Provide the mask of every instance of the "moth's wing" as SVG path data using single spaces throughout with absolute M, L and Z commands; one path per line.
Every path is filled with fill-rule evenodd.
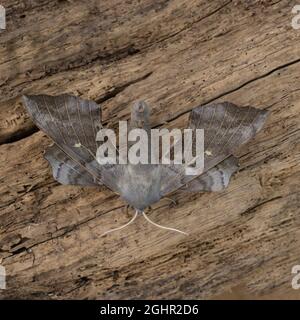
M 249 106 L 241 107 L 229 102 L 224 102 L 222 103 L 214 103 L 198 107 L 192 110 L 189 120 L 189 127 L 192 129 L 204 129 L 204 172 L 205 172 L 231 155 L 234 151 L 254 137 L 258 131 L 262 128 L 268 115 L 268 111 L 262 110 Z M 195 143 L 193 143 L 193 147 L 195 150 Z
M 94 186 L 99 186 L 99 183 L 95 180 L 93 176 L 88 173 L 83 167 L 74 161 L 64 152 L 55 144 L 47 149 L 44 155 L 45 159 L 51 164 L 54 179 L 60 183 L 66 185 L 71 185 Z M 93 162 L 86 164 L 89 167 L 95 165 L 95 160 L 91 161 Z
M 235 150 L 250 140 L 263 126 L 268 115 L 268 111 L 257 109 L 249 106 L 245 107 L 240 107 L 228 102 L 221 103 L 213 103 L 197 107 L 191 111 L 189 119 L 189 128 L 194 130 L 199 129 L 204 129 L 204 173 L 215 166 L 234 153 Z M 170 180 L 167 175 L 167 180 L 163 185 L 165 186 L 161 191 L 163 195 L 175 191 L 179 184 L 184 185 L 195 178 L 194 176 L 189 176 L 185 174 L 186 165 L 170 165 L 170 177 L 175 170 L 178 174 Z M 192 144 L 192 150 L 194 156 L 196 151 L 195 135 L 193 135 L 194 140 Z
M 82 185 L 86 180 L 89 186 L 91 180 L 101 184 L 101 172 L 103 168 L 95 161 L 93 161 L 98 146 L 96 140 L 97 131 L 101 128 L 101 107 L 94 102 L 82 99 L 77 97 L 64 94 L 59 96 L 49 96 L 45 95 L 31 96 L 24 96 L 23 98 L 28 112 L 36 125 L 52 139 L 61 151 L 59 160 L 54 160 L 58 156 L 57 149 L 51 148 L 48 151 L 46 156 L 53 168 L 58 168 L 57 161 L 69 159 L 68 163 L 77 168 L 77 172 L 84 173 L 85 178 L 80 180 Z M 70 181 L 79 181 L 77 176 L 71 177 L 72 174 L 70 170 L 67 176 Z M 67 183 L 66 177 L 60 179 Z M 81 147 L 77 147 L 80 143 Z M 89 180 L 87 180 L 87 176 L 89 176 Z
M 238 163 L 238 159 L 234 155 L 224 160 L 214 167 L 208 170 L 208 171 L 194 179 L 188 183 L 183 187 L 180 190 L 187 192 L 214 191 L 213 192 L 217 191 L 221 191 L 227 187 L 229 183 L 231 176 L 239 169 Z
M 161 176 L 160 191 L 161 197 L 163 197 L 181 188 L 184 184 L 181 173 L 182 169 L 182 165 L 161 165 Z

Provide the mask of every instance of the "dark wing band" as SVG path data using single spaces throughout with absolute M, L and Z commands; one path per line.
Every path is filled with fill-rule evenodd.
M 85 168 L 74 161 L 63 152 L 57 145 L 53 145 L 47 149 L 44 155 L 45 159 L 49 162 L 52 168 L 53 176 L 55 180 L 62 184 L 67 185 L 98 186 L 100 182 L 96 180 Z M 86 167 L 92 167 L 97 165 L 94 160 L 90 163 L 86 163 Z
M 220 163 L 203 174 L 199 176 L 191 181 L 180 190 L 187 192 L 192 192 L 213 191 L 211 192 L 221 191 L 227 187 L 229 183 L 231 177 L 238 169 L 238 160 L 235 156 L 231 156 Z

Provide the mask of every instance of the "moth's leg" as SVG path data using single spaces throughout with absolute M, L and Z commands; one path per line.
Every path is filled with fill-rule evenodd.
M 129 216 L 130 215 L 129 211 L 130 209 L 134 209 L 131 205 L 127 204 L 126 204 L 124 208 L 124 209 L 126 216 Z
M 124 206 L 124 211 L 127 216 L 128 214 L 128 213 L 130 206 L 131 205 L 127 204 Z
M 152 206 L 148 206 L 145 211 L 150 212 L 153 210 Z
M 163 198 L 169 201 L 169 208 L 172 208 L 178 205 L 178 202 L 174 199 L 166 197 Z

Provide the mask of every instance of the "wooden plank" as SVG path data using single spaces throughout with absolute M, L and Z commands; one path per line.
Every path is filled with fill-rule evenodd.
M 291 267 L 300 263 L 299 236 L 299 170 L 300 52 L 297 43 L 300 33 L 290 27 L 292 1 L 269 2 L 251 1 L 246 3 L 237 1 L 180 1 L 156 1 L 133 2 L 101 1 L 101 5 L 84 5 L 80 2 L 32 2 L 28 6 L 22 1 L 7 1 L 9 29 L 0 36 L 0 71 L 1 113 L 0 180 L 0 263 L 7 268 L 9 290 L 0 292 L 3 298 L 199 298 L 215 297 L 241 285 L 250 296 L 279 297 L 295 293 L 291 287 Z M 178 205 L 171 210 L 164 199 L 149 213 L 154 221 L 188 231 L 190 236 L 186 237 L 156 229 L 140 218 L 125 231 L 98 238 L 104 231 L 122 224 L 130 219 L 132 212 L 125 213 L 125 203 L 105 188 L 98 189 L 62 186 L 53 180 L 49 166 L 42 157 L 42 152 L 51 142 L 43 133 L 37 132 L 21 105 L 20 96 L 24 92 L 56 94 L 69 92 L 102 102 L 105 123 L 113 127 L 119 119 L 128 119 L 130 107 L 134 100 L 144 98 L 153 106 L 153 125 L 184 127 L 190 110 L 196 105 L 212 101 L 231 101 L 237 104 L 267 108 L 271 114 L 263 131 L 238 153 L 242 167 L 225 192 L 187 195 L 175 194 Z M 38 21 L 38 30 L 33 27 L 33 21 Z

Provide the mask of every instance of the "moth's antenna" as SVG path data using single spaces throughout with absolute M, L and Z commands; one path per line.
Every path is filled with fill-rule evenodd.
M 112 229 L 109 230 L 100 235 L 100 237 L 101 237 L 107 234 L 115 231 L 120 230 L 128 226 L 132 223 L 133 223 L 136 218 L 138 214 L 138 211 L 136 210 L 135 214 L 131 220 L 127 223 L 122 226 Z
M 174 228 L 163 226 L 156 223 L 149 219 L 149 217 L 144 213 L 146 212 L 142 212 L 143 215 L 146 220 L 150 223 L 156 226 L 156 227 L 160 227 L 159 228 L 168 230 L 178 232 L 182 234 L 188 235 L 189 234 L 185 232 Z

